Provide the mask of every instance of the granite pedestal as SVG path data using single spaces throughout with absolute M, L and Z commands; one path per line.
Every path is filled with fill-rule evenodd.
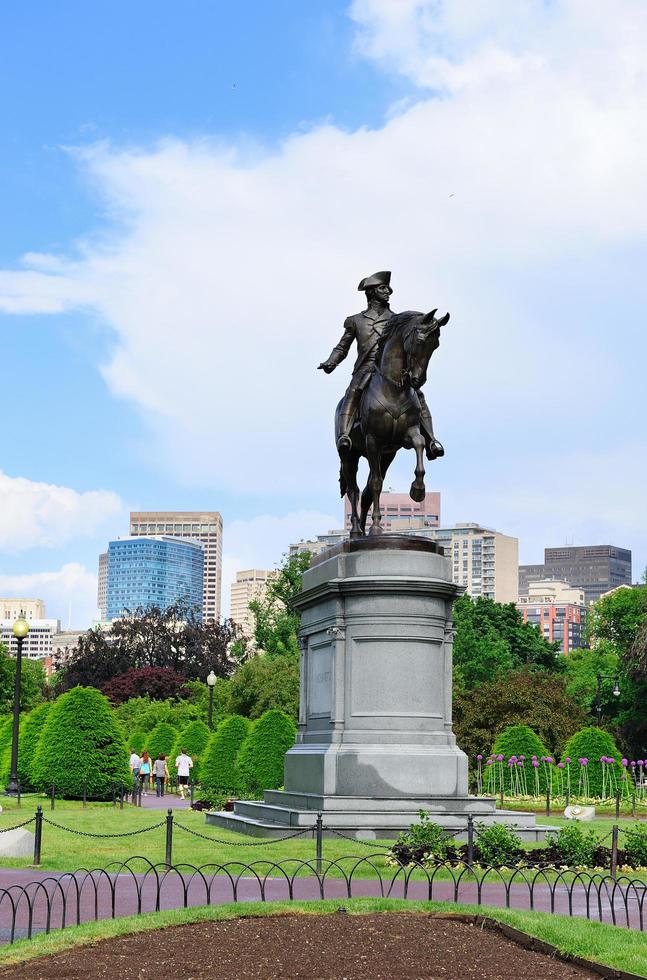
M 465 830 L 469 814 L 485 823 L 514 821 L 526 838 L 539 839 L 544 830 L 536 827 L 533 815 L 495 811 L 495 799 L 468 796 L 468 763 L 452 732 L 452 604 L 461 589 L 452 582 L 450 563 L 436 544 L 421 538 L 391 534 L 345 542 L 323 553 L 304 574 L 303 589 L 295 603 L 301 614 L 300 718 L 296 744 L 285 756 L 284 791 L 266 791 L 264 801 L 238 801 L 232 813 L 210 813 L 208 822 L 257 834 L 279 835 L 290 827 L 312 826 L 317 812 L 323 812 L 324 827 L 357 836 L 394 836 L 414 822 L 420 809 L 428 810 L 435 821 L 458 833 Z

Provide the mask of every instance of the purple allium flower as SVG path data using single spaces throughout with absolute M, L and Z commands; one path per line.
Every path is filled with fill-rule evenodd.
M 523 767 L 524 764 L 523 761 L 519 760 L 518 759 L 517 765 Z
M 481 761 L 483 759 L 483 755 L 482 754 L 478 754 L 476 758 L 477 758 L 477 761 Z
M 553 757 L 549 757 L 551 756 L 548 757 L 547 756 L 545 761 L 549 763 L 550 764 L 552 764 L 554 761 Z
M 559 762 L 558 764 L 557 762 L 557 767 L 561 769 L 565 768 L 564 767 L 564 763 L 563 762 Z
M 511 762 L 516 762 L 517 760 L 517 756 L 513 755 L 509 757 Z
M 518 757 L 522 762 L 525 761 L 525 755 L 521 755 Z
M 532 761 L 536 761 L 538 756 L 534 755 L 531 757 Z
M 638 760 L 637 763 L 639 766 L 643 766 L 644 765 L 644 761 L 642 760 Z
M 571 761 L 570 757 L 566 757 L 564 761 L 565 761 L 566 764 L 570 764 L 571 762 Z
M 491 759 L 487 759 L 486 761 L 486 765 L 490 766 L 493 764 L 493 760 Z
M 511 767 L 515 764 L 512 758 L 508 760 L 508 764 L 510 768 Z
M 626 758 L 622 758 L 621 763 L 623 767 L 626 767 L 628 765 L 628 761 Z
M 534 767 L 539 767 L 539 763 L 537 759 L 535 757 L 532 761 L 533 768 Z
M 497 757 L 498 762 L 499 761 L 503 761 L 504 759 L 504 758 L 503 754 L 499 754 Z

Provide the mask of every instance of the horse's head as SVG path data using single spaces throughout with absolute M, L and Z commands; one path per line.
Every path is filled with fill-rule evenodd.
M 435 317 L 437 310 L 435 309 L 427 314 L 415 314 L 407 328 L 404 340 L 404 346 L 406 358 L 405 371 L 405 379 L 416 391 L 423 386 L 426 380 L 427 365 L 432 354 L 439 344 L 440 328 L 448 322 L 450 317 L 449 312 L 439 319 Z

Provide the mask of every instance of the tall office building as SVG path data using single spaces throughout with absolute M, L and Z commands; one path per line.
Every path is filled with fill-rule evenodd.
M 382 518 L 382 525 L 385 530 L 397 531 L 401 521 L 405 522 L 418 518 L 424 519 L 428 527 L 440 527 L 440 493 L 435 491 L 426 492 L 424 500 L 418 503 L 413 501 L 408 493 L 384 492 L 380 495 L 380 507 Z M 349 500 L 345 496 L 344 511 L 344 524 L 346 531 L 350 531 L 351 521 L 351 510 Z
M 571 650 L 584 646 L 585 641 L 586 609 L 584 589 L 572 587 L 566 583 L 554 580 L 544 580 L 530 583 L 527 595 L 519 596 L 517 605 L 523 616 L 524 621 L 538 626 L 546 640 L 559 642 L 563 653 L 567 655 Z
M 107 601 L 107 620 L 114 620 L 135 609 L 152 605 L 165 609 L 177 601 L 185 600 L 203 615 L 204 558 L 203 547 L 200 542 L 163 536 L 153 537 L 131 537 L 110 541 L 108 549 Z
M 594 546 L 567 546 L 556 548 L 544 548 L 544 565 L 523 565 L 519 567 L 519 595 L 526 595 L 530 584 L 540 580 L 553 579 L 568 583 L 572 587 L 580 588 L 584 590 L 586 605 L 597 601 L 602 594 L 621 585 L 632 585 L 632 555 L 630 550 L 608 545 L 596 545 Z
M 98 580 L 97 593 L 97 603 L 102 621 L 107 620 L 107 586 L 108 564 L 108 552 L 99 554 Z
M 249 603 L 253 600 L 259 600 L 263 598 L 267 590 L 268 582 L 277 575 L 277 570 L 250 569 L 236 572 L 236 581 L 232 583 L 230 593 L 230 618 L 240 626 L 246 636 L 251 638 L 253 634 L 254 622 L 253 616 L 249 609 Z
M 23 642 L 23 656 L 33 659 L 42 659 L 51 657 L 52 651 L 52 639 L 60 630 L 60 621 L 55 619 L 48 619 L 44 617 L 31 617 L 25 612 L 30 628 L 29 632 Z M 13 633 L 13 625 L 17 616 L 13 616 L 0 620 L 0 642 L 5 645 L 10 655 L 15 655 L 17 651 L 17 640 Z
M 130 512 L 130 536 L 149 535 L 162 535 L 166 537 L 187 538 L 201 542 L 204 549 L 204 575 L 203 614 L 205 622 L 216 621 L 220 618 L 221 603 L 222 547 L 223 521 L 219 512 Z

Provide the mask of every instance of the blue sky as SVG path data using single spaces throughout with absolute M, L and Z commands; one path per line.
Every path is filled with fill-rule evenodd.
M 0 140 L 0 333 L 3 355 L 3 400 L 9 434 L 0 457 L 0 592 L 41 591 L 52 613 L 83 625 L 91 618 L 97 555 L 109 537 L 126 531 L 129 508 L 214 508 L 225 515 L 227 570 L 275 563 L 290 540 L 340 524 L 330 418 L 351 366 L 325 378 L 312 370 L 336 342 L 344 316 L 358 308 L 357 280 L 377 268 L 394 269 L 394 308 L 450 308 L 453 318 L 430 374 L 427 395 L 449 453 L 429 474 L 428 487 L 442 490 L 445 520 L 476 520 L 520 536 L 522 560 L 540 561 L 543 544 L 609 542 L 634 548 L 636 575 L 647 562 L 642 487 L 647 474 L 641 393 L 646 347 L 640 328 L 645 301 L 645 82 L 639 67 L 647 14 L 631 0 L 623 0 L 612 23 L 604 3 L 542 2 L 501 0 L 482 11 L 461 0 L 326 0 L 262 2 L 110 3 L 5 6 L 0 14 Z M 408 486 L 413 461 L 404 456 L 391 480 L 397 488 Z

